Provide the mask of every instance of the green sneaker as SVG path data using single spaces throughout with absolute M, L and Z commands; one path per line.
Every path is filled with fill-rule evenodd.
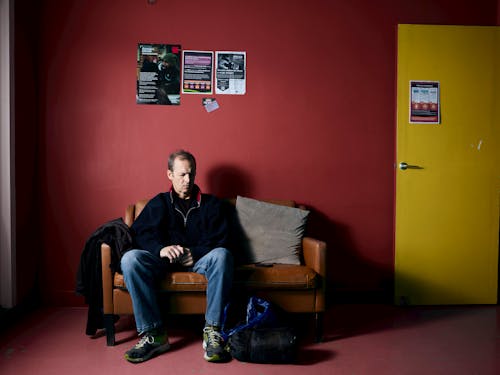
M 165 333 L 161 334 L 155 334 L 148 332 L 144 334 L 136 345 L 125 353 L 125 359 L 130 362 L 134 363 L 138 363 L 143 362 L 155 356 L 165 352 L 169 350 L 170 346 L 167 335 Z
M 203 349 L 205 350 L 204 359 L 210 362 L 225 362 L 230 361 L 231 357 L 226 347 L 226 344 L 218 328 L 213 326 L 206 326 L 203 330 Z

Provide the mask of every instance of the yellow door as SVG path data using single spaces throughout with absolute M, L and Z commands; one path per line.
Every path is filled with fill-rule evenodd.
M 494 27 L 400 25 L 398 32 L 397 126 L 395 261 L 395 303 L 400 304 L 492 304 L 497 303 L 500 176 L 500 28 Z M 410 81 L 439 81 L 441 117 L 440 124 L 422 124 L 410 123 Z

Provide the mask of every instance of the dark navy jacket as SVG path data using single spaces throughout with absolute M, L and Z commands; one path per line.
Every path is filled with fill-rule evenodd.
M 86 330 L 86 335 L 95 335 L 97 329 L 104 327 L 103 318 L 102 267 L 101 269 L 101 246 L 103 242 L 111 246 L 111 262 L 110 266 L 113 271 L 119 270 L 120 260 L 123 254 L 131 248 L 132 244 L 132 238 L 128 226 L 119 218 L 108 222 L 97 228 L 91 236 L 86 241 L 80 260 L 77 272 L 76 287 L 76 293 L 85 296 L 85 302 L 89 305 Z
M 196 185 L 193 191 L 193 197 L 189 211 L 185 215 L 180 208 L 176 206 L 172 189 L 168 192 L 160 193 L 149 201 L 131 227 L 131 231 L 135 248 L 149 251 L 158 256 L 163 247 L 171 245 L 180 245 L 190 249 L 195 262 L 213 249 L 219 247 L 227 247 L 228 229 L 226 219 L 221 206 L 221 201 L 213 195 L 203 194 Z

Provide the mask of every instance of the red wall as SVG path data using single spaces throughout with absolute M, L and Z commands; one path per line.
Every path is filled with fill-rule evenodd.
M 483 1 L 430 0 L 417 2 L 354 0 L 350 2 L 313 0 L 306 2 L 294 0 L 237 2 L 226 0 L 203 1 L 159 0 L 152 6 L 146 1 L 46 0 L 40 15 L 41 25 L 38 56 L 40 125 L 39 184 L 41 248 L 43 260 L 42 291 L 48 302 L 79 303 L 80 299 L 73 297 L 75 274 L 85 239 L 102 223 L 122 215 L 127 204 L 167 189 L 166 159 L 169 152 L 178 148 L 190 149 L 197 157 L 199 164 L 198 183 L 203 190 L 223 196 L 243 195 L 258 198 L 291 198 L 312 207 L 311 233 L 327 242 L 329 247 L 329 283 L 335 291 L 391 291 L 393 268 L 393 241 L 396 29 L 398 23 L 495 24 L 497 0 Z M 247 94 L 243 96 L 216 96 L 221 108 L 209 114 L 204 111 L 199 95 L 182 95 L 181 106 L 149 106 L 135 104 L 135 68 L 136 50 L 138 42 L 179 43 L 185 49 L 247 51 Z
M 500 0 L 498 0 L 497 3 L 497 20 L 496 25 L 499 26 L 500 24 Z

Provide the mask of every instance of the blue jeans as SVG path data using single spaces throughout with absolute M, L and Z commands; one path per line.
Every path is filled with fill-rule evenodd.
M 140 334 L 163 326 L 160 310 L 157 298 L 157 287 L 159 282 L 168 270 L 170 265 L 167 258 L 160 258 L 145 250 L 134 249 L 125 253 L 121 260 L 121 266 L 125 282 L 132 299 L 137 330 Z M 205 320 L 208 325 L 220 326 L 224 308 L 228 300 L 232 283 L 233 271 L 233 260 L 232 255 L 227 249 L 220 247 L 212 250 L 196 262 L 193 267 L 187 270 L 204 275 L 207 279 L 207 306 L 205 316 Z

